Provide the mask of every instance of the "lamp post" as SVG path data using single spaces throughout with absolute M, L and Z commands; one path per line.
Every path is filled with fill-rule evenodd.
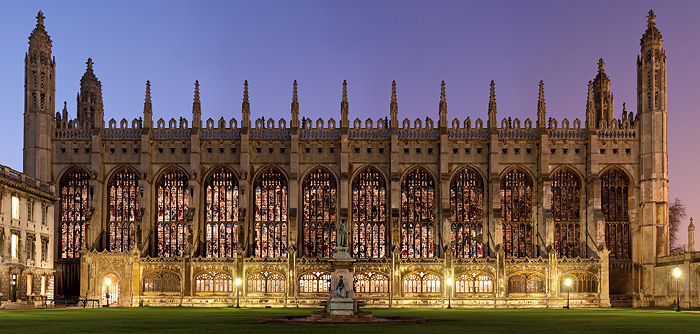
M 673 271 L 673 275 L 675 276 L 677 285 L 677 291 L 676 308 L 675 312 L 680 312 L 681 306 L 680 308 L 679 289 L 679 280 L 681 273 L 681 271 L 679 267 L 675 267 Z
M 108 276 L 105 280 L 105 284 L 107 288 L 106 295 L 106 303 L 105 307 L 109 307 L 110 292 L 111 280 Z
M 239 300 L 240 302 L 239 295 L 240 291 L 241 279 L 240 278 L 236 278 L 236 304 L 235 308 L 240 308 L 240 307 Z
M 572 282 L 571 278 L 568 278 L 568 276 L 565 280 L 565 284 L 567 287 L 567 305 L 563 308 L 570 309 L 570 293 Z
M 452 288 L 451 290 L 452 284 L 452 278 L 447 278 L 446 282 L 448 287 L 448 305 L 447 309 L 451 309 L 451 296 Z

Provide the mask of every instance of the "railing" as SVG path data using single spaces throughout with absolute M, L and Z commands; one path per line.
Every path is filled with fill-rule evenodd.
M 55 132 L 55 138 L 64 139 L 87 139 L 91 138 L 92 134 L 92 129 L 57 129 Z

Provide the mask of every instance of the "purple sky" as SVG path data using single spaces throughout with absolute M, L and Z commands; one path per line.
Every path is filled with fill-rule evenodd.
M 437 117 L 441 79 L 447 82 L 448 118 L 487 118 L 489 81 L 495 80 L 499 117 L 536 118 L 538 80 L 544 80 L 548 115 L 556 118 L 585 119 L 586 84 L 596 76 L 598 58 L 603 57 L 615 97 L 617 117 L 626 101 L 628 110 L 636 112 L 636 59 L 649 8 L 654 8 L 668 58 L 668 106 L 670 198 L 680 197 L 688 208 L 688 216 L 700 217 L 698 202 L 700 152 L 695 135 L 700 121 L 699 63 L 700 1 L 253 1 L 44 1 L 4 1 L 0 3 L 0 107 L 5 116 L 0 124 L 0 163 L 21 171 L 22 154 L 24 55 L 38 9 L 46 15 L 45 25 L 53 41 L 53 54 L 57 60 L 56 89 L 57 111 L 66 99 L 70 116 L 75 118 L 75 99 L 87 57 L 93 57 L 96 76 L 102 81 L 105 120 L 141 117 L 146 79 L 152 82 L 154 119 L 184 116 L 190 119 L 194 80 L 200 81 L 203 118 L 240 118 L 243 80 L 250 80 L 251 118 L 289 118 L 292 80 L 299 80 L 300 115 L 313 118 L 338 118 L 342 79 L 348 79 L 350 119 L 388 116 L 391 80 L 398 81 L 399 118 Z M 686 243 L 685 226 L 681 230 L 681 242 Z

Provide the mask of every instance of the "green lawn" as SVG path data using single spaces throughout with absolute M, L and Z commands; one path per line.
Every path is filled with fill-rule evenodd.
M 261 324 L 256 320 L 260 316 L 295 315 L 310 315 L 311 309 L 161 308 L 147 308 L 74 309 L 57 309 L 22 311 L 0 311 L 0 333 L 75 332 L 101 333 L 106 332 L 148 332 L 191 333 L 224 332 L 277 334 L 283 332 L 336 334 L 341 333 L 454 333 L 458 332 L 489 333 L 586 333 L 597 332 L 620 333 L 700 333 L 700 313 L 688 312 L 675 313 L 662 310 L 632 309 L 520 309 L 516 310 L 472 309 L 371 309 L 376 316 L 420 316 L 428 319 L 426 323 L 405 325 L 346 326 L 289 325 L 283 324 Z

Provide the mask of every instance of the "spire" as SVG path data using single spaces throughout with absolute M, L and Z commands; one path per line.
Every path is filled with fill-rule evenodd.
M 397 99 L 396 86 L 396 82 L 394 79 L 392 82 L 392 90 L 390 108 L 391 123 L 390 126 L 392 128 L 398 128 L 398 106 Z
M 653 10 L 651 8 L 647 17 L 648 28 L 653 28 L 656 26 L 655 21 L 656 15 L 655 15 Z M 39 12 L 40 14 L 42 13 L 40 12 Z
M 298 81 L 294 80 L 293 85 L 293 93 L 291 107 L 291 116 L 292 114 L 291 127 L 294 128 L 298 128 L 299 126 L 299 106 L 297 88 L 297 82 Z
M 595 122 L 595 112 L 593 98 L 593 81 L 588 81 L 588 87 L 586 107 L 586 127 L 591 130 L 598 126 Z
M 661 49 L 662 37 L 660 32 L 656 26 L 655 20 L 656 16 L 651 8 L 647 17 L 647 28 L 640 41 L 640 44 L 642 47 L 647 46 L 655 46 Z
M 605 62 L 601 57 L 597 63 L 598 67 L 598 71 L 596 76 L 592 83 L 592 91 L 591 98 L 593 102 L 592 105 L 594 110 L 593 121 L 592 125 L 596 127 L 600 127 L 601 122 L 604 121 L 608 124 L 612 121 L 614 114 L 613 104 L 614 102 L 613 96 L 611 90 L 611 81 L 605 72 Z
M 439 122 L 438 126 L 442 129 L 446 129 L 447 127 L 447 107 L 446 96 L 445 83 L 444 79 L 441 83 L 440 101 L 439 106 Z
M 497 128 L 497 110 L 495 90 L 495 83 L 492 79 L 490 86 L 490 94 L 488 110 L 488 124 L 490 128 Z
M 348 81 L 344 80 L 342 86 L 342 98 L 340 107 L 341 109 L 341 125 L 340 123 L 341 128 L 348 128 L 349 126 L 349 118 L 348 120 L 349 112 L 349 108 L 347 96 L 347 82 Z
M 192 128 L 197 128 L 201 127 L 201 106 L 200 97 L 199 84 L 197 79 L 195 82 L 195 86 L 192 112 L 193 116 L 192 124 Z
M 242 105 L 242 128 L 246 129 L 250 127 L 250 107 L 248 89 L 248 81 L 246 80 L 245 79 L 244 84 L 243 100 Z
M 538 104 L 537 107 L 538 118 L 538 122 L 537 126 L 540 128 L 547 128 L 546 107 L 544 91 L 544 84 L 542 79 L 539 84 Z
M 86 70 L 81 79 L 80 86 L 80 91 L 78 95 L 77 112 L 77 119 L 80 124 L 87 124 L 88 127 L 97 128 L 102 128 L 104 123 L 104 116 L 101 83 L 95 75 L 93 67 L 94 64 L 91 58 L 88 58 L 86 62 Z
M 153 128 L 152 113 L 151 87 L 150 83 L 151 82 L 147 80 L 146 84 L 146 88 L 144 106 L 144 111 L 143 109 L 144 117 L 144 127 L 149 128 Z
M 37 27 L 44 27 L 44 16 L 42 11 L 40 10 L 37 15 Z
M 695 227 L 693 223 L 693 219 L 692 216 L 690 219 L 690 223 L 688 227 L 688 247 L 687 251 L 690 252 L 694 252 L 696 251 L 695 246 Z

